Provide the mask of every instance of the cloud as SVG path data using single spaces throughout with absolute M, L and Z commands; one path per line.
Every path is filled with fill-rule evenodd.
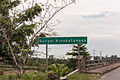
M 120 4 L 119 6 L 120 0 L 113 0 L 115 1 L 111 0 L 78 0 L 77 3 L 70 6 L 66 8 L 65 13 L 66 14 L 82 15 L 85 16 L 89 15 L 93 15 L 100 14 L 102 12 L 108 11 L 109 12 L 120 12 Z
M 117 54 L 120 56 L 119 54 L 120 42 L 120 36 L 119 38 L 120 32 L 120 4 L 119 6 L 120 0 L 85 0 L 79 0 L 79 3 L 74 4 L 68 7 L 64 10 L 63 14 L 57 16 L 55 17 L 60 17 L 61 22 L 62 23 L 55 28 L 55 29 L 58 34 L 62 36 L 87 36 L 88 38 L 88 45 L 87 45 L 89 50 L 98 49 L 96 50 L 100 51 L 102 50 L 104 55 L 111 55 L 112 53 Z M 60 48 L 54 50 L 53 53 L 56 55 L 64 55 L 66 51 L 67 51 L 72 47 L 62 46 L 61 50 L 58 49 Z M 98 55 L 99 55 L 99 53 L 95 54 Z M 52 51 L 50 52 L 52 53 Z M 59 54 L 60 53 L 62 54 Z
M 103 14 L 99 14 L 101 15 L 93 15 L 83 16 L 83 17 L 88 19 L 95 18 L 102 18 L 106 16 Z
M 89 19 L 98 18 L 102 18 L 106 16 L 108 12 L 107 11 L 99 14 L 91 15 L 83 16 L 83 18 Z
M 94 39 L 109 38 L 109 39 L 111 38 L 115 38 L 113 37 L 120 34 L 120 26 L 119 28 L 120 24 L 119 25 L 120 17 L 120 13 L 112 13 L 108 12 L 110 13 L 106 12 L 108 13 L 104 13 L 105 17 L 99 18 L 94 17 L 92 18 L 85 18 L 81 15 L 73 15 L 69 14 L 65 15 L 64 16 L 62 20 L 62 23 L 59 25 L 58 26 L 56 29 L 60 35 L 65 35 L 63 36 L 69 35 L 73 35 L 71 36 L 78 35 L 87 35 L 93 38 Z

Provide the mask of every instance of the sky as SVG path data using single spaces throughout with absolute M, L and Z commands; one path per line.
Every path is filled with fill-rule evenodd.
M 55 28 L 56 32 L 61 36 L 87 36 L 88 38 L 88 44 L 86 45 L 91 55 L 92 55 L 93 52 L 91 51 L 96 50 L 96 55 L 100 55 L 100 51 L 102 51 L 102 55 L 104 56 L 106 55 L 110 56 L 112 55 L 116 55 L 120 56 L 120 21 L 120 4 L 119 6 L 120 0 L 77 0 L 77 2 L 76 3 L 71 5 L 66 8 L 61 12 L 57 15 L 54 17 L 61 21 L 61 24 L 57 25 Z M 50 50 L 49 53 L 50 54 L 54 55 L 58 57 L 62 57 L 65 56 L 66 52 L 70 51 L 73 45 L 49 45 Z M 45 51 L 45 49 L 42 50 Z

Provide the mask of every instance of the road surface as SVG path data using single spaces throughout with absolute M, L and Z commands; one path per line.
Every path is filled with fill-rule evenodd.
M 104 75 L 101 80 L 120 80 L 120 67 Z

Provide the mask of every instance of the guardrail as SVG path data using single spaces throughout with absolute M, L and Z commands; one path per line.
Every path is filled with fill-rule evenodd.
M 93 67 L 102 66 L 108 65 L 113 63 L 117 63 L 120 62 L 120 58 L 105 58 L 101 59 L 91 60 L 86 60 L 85 64 L 86 63 L 85 67 L 86 65 L 86 68 L 92 67 L 93 65 Z

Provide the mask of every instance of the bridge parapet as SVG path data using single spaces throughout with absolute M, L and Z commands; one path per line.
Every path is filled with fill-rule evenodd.
M 86 60 L 86 68 L 92 68 L 101 67 L 109 65 L 113 63 L 119 63 L 120 62 L 120 58 L 118 57 L 115 58 L 109 57 L 100 59 L 90 60 Z

